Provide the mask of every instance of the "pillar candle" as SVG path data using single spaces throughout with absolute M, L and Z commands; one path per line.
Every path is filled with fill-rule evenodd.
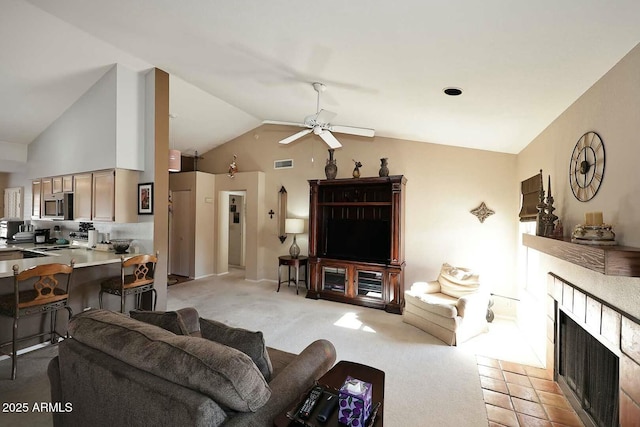
M 592 212 L 588 212 L 586 213 L 585 214 L 585 225 L 589 226 L 593 225 L 593 214 Z
M 603 220 L 603 216 L 602 212 L 588 212 L 586 213 L 585 214 L 585 225 L 590 226 L 600 226 L 604 224 Z
M 594 224 L 592 225 L 600 226 L 605 223 L 603 221 L 603 216 L 602 212 L 593 212 L 593 220 Z

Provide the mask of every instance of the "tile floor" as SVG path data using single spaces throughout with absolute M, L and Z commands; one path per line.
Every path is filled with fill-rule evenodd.
M 483 356 L 477 356 L 478 368 L 490 427 L 583 427 L 583 424 L 550 374 L 544 369 L 491 358 Z

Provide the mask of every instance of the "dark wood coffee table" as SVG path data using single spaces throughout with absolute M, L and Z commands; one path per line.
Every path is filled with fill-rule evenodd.
M 374 427 L 383 427 L 384 393 L 385 373 L 381 370 L 365 365 L 354 362 L 346 361 L 340 361 L 334 367 L 318 380 L 318 384 L 337 390 L 341 387 L 348 376 L 367 382 L 372 384 L 372 404 L 375 405 L 378 401 L 381 404 L 378 410 Z M 287 427 L 294 424 L 286 415 L 286 411 L 277 416 L 274 420 L 273 425 L 277 427 Z M 338 426 L 337 415 L 338 413 L 337 408 L 328 422 L 322 424 L 315 420 L 310 420 L 314 425 L 331 427 L 332 426 Z M 301 402 L 294 402 L 289 410 L 293 410 Z

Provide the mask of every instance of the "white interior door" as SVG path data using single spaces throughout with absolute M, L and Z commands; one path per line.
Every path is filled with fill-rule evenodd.
M 190 268 L 192 257 L 193 240 L 194 238 L 192 231 L 192 219 L 194 215 L 191 206 L 191 190 L 172 191 L 172 212 L 170 216 L 170 264 L 169 273 L 182 276 L 191 277 Z

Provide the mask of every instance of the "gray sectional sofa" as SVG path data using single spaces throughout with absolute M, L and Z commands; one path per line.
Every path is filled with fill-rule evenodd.
M 200 319 L 195 309 L 189 308 L 173 312 L 132 312 L 131 317 L 107 310 L 91 310 L 74 316 L 69 325 L 70 337 L 59 344 L 59 355 L 50 362 L 48 373 L 51 385 L 52 402 L 60 402 L 65 411 L 53 415 L 55 426 L 250 426 L 271 426 L 274 417 L 285 410 L 333 366 L 336 356 L 335 348 L 329 341 L 319 340 L 312 343 L 298 355 L 266 347 L 261 333 L 230 327 L 212 320 Z

